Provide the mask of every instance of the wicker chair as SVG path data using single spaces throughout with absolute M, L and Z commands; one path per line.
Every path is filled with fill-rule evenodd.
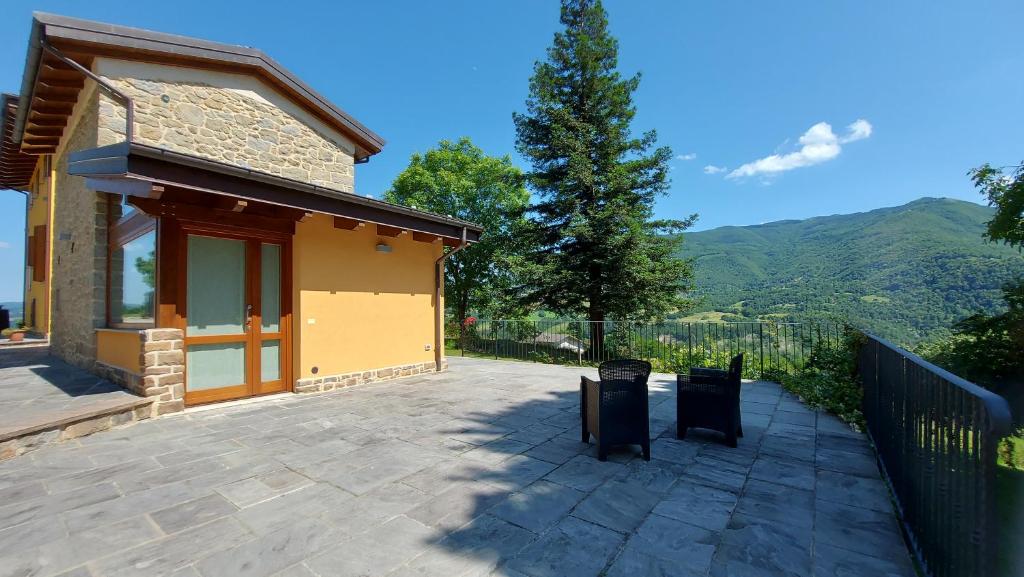
M 599 367 L 600 381 L 594 381 L 585 377 L 580 378 L 582 441 L 589 442 L 592 434 L 597 442 L 599 460 L 603 461 L 607 459 L 608 446 L 622 444 L 641 444 L 644 459 L 650 461 L 650 441 L 647 381 L 651 371 L 650 363 L 639 360 L 614 360 L 602 363 Z
M 728 446 L 737 447 L 737 437 L 743 437 L 740 409 L 740 394 L 743 353 L 732 359 L 728 370 L 719 369 L 691 368 L 688 375 L 677 375 L 677 438 L 684 439 L 688 428 L 695 427 L 717 430 L 725 434 Z

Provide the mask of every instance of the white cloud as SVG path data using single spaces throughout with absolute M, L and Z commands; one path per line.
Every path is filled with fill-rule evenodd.
M 677 155 L 676 159 L 683 161 L 688 161 L 693 160 L 697 158 L 697 154 L 695 153 L 689 153 L 687 154 Z
M 7 249 L 11 248 L 12 245 L 9 243 L 4 241 L 0 241 L 0 249 Z
M 721 167 L 713 165 L 706 165 L 703 169 L 704 173 L 711 175 L 718 174 L 726 171 L 728 169 L 725 167 Z
M 743 165 L 729 173 L 726 178 L 732 179 L 763 175 L 772 175 L 798 168 L 819 164 L 836 158 L 841 152 L 843 144 L 868 138 L 872 132 L 872 126 L 867 120 L 859 119 L 847 127 L 847 132 L 840 138 L 833 131 L 831 125 L 825 122 L 819 122 L 806 131 L 799 139 L 800 149 L 786 154 L 774 154 Z

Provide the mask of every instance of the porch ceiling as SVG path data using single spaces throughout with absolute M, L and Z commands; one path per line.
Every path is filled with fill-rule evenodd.
M 318 186 L 163 149 L 135 143 L 120 143 L 69 154 L 68 173 L 88 178 L 90 187 L 101 191 L 138 196 L 152 196 L 153 185 L 183 188 L 245 200 L 331 215 L 358 222 L 364 222 L 418 233 L 417 238 L 439 237 L 448 245 L 462 238 L 462 230 L 466 229 L 466 240 L 471 243 L 478 241 L 483 231 L 479 225 L 473 223 Z

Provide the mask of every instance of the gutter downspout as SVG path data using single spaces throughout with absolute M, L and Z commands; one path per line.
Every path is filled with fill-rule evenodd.
M 461 236 L 461 241 L 459 245 L 452 250 L 443 254 L 435 262 L 435 289 L 434 293 L 435 311 L 435 346 L 434 344 L 436 372 L 442 371 L 442 361 L 444 344 L 443 323 L 444 309 L 441 303 L 442 290 L 444 282 L 444 278 L 443 274 L 445 261 L 451 256 L 467 247 L 467 228 L 463 226 Z
M 129 143 L 133 142 L 134 118 L 134 107 L 132 99 L 111 84 L 106 80 L 65 55 L 59 50 L 51 45 L 44 38 L 40 40 L 41 48 L 61 61 L 96 82 L 98 86 L 112 98 L 123 106 L 126 111 L 125 140 Z

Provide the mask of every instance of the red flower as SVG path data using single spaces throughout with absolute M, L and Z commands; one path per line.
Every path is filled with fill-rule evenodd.
M 466 328 L 476 323 L 477 320 L 476 317 L 471 316 L 466 318 L 465 317 L 463 324 Z

